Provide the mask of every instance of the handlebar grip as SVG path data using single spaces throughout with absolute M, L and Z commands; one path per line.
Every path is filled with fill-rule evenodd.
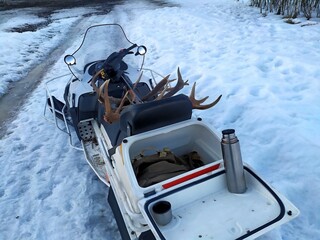
M 127 52 L 128 52 L 134 48 L 137 47 L 137 44 L 133 44 L 132 46 L 125 50 L 127 50 Z

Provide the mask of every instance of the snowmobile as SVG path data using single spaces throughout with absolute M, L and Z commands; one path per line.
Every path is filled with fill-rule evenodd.
M 49 113 L 58 128 L 67 133 L 72 147 L 82 150 L 88 163 L 98 177 L 108 188 L 108 201 L 117 223 L 121 237 L 125 240 L 141 239 L 171 239 L 253 239 L 299 216 L 299 210 L 288 200 L 267 183 L 247 164 L 242 161 L 239 142 L 234 129 L 224 129 L 220 135 L 199 117 L 192 116 L 193 109 L 209 109 L 219 102 L 221 96 L 211 103 L 206 103 L 208 97 L 196 100 L 194 83 L 190 96 L 178 92 L 189 83 L 183 80 L 180 69 L 178 68 L 175 81 L 143 66 L 147 50 L 146 46 L 136 44 L 129 40 L 122 27 L 117 24 L 101 24 L 88 27 L 79 48 L 71 54 L 65 56 L 64 60 L 70 71 L 70 75 L 64 76 L 49 80 L 46 84 L 46 100 L 44 115 L 48 118 Z M 67 81 L 63 94 L 57 98 L 51 93 L 56 81 Z

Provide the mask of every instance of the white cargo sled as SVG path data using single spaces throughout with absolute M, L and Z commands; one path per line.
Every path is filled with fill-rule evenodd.
M 299 211 L 296 207 L 264 181 L 246 164 L 242 163 L 239 143 L 233 129 L 224 130 L 221 136 L 208 127 L 201 118 L 192 118 L 192 109 L 207 109 L 214 106 L 220 98 L 209 104 L 202 103 L 207 99 L 195 100 L 195 84 L 190 96 L 176 93 L 188 83 L 183 80 L 178 68 L 176 83 L 148 69 L 144 69 L 143 65 L 146 48 L 129 41 L 120 25 L 114 24 L 104 24 L 90 27 L 86 32 L 81 46 L 72 54 L 65 57 L 65 61 L 72 73 L 64 91 L 64 102 L 51 95 L 51 86 L 61 78 L 56 78 L 47 82 L 47 95 L 45 113 L 52 112 L 57 126 L 69 135 L 71 145 L 84 151 L 85 158 L 98 177 L 109 187 L 108 201 L 113 211 L 122 239 L 165 239 L 169 240 L 186 239 L 253 239 L 298 216 Z M 78 138 L 81 145 L 73 140 L 73 131 Z M 138 58 L 140 66 L 133 65 Z M 64 124 L 58 123 L 60 118 Z

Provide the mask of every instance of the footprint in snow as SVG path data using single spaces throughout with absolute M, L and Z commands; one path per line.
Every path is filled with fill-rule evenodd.
M 261 86 L 254 86 L 252 87 L 251 87 L 250 91 L 249 91 L 251 95 L 255 97 L 259 97 L 261 89 Z
M 68 202 L 64 202 L 64 206 L 63 207 L 66 212 L 68 212 L 72 211 L 73 207 L 73 205 L 69 200 Z
M 35 133 L 39 131 L 39 127 L 37 126 L 33 126 L 31 129 L 33 134 L 34 133 Z
M 310 89 L 309 88 L 308 84 L 306 83 L 301 83 L 303 84 L 299 84 L 293 87 L 292 90 L 296 92 L 300 92 L 306 90 Z
M 26 233 L 23 233 L 20 235 L 20 239 L 30 239 L 32 236 L 33 235 L 29 232 L 24 232 Z
M 30 150 L 33 152 L 38 151 L 40 149 L 42 149 L 40 148 L 44 145 L 41 144 L 40 144 L 33 146 L 34 147 Z
M 257 64 L 256 66 L 260 71 L 264 73 L 268 73 L 269 71 L 269 67 L 264 64 L 266 63 L 259 63 L 261 64 Z
M 37 162 L 35 161 L 29 161 L 25 163 L 24 168 L 26 170 L 31 170 L 35 168 L 37 164 Z M 36 159 L 37 159 L 37 157 L 33 158 Z
M 10 198 L 13 199 L 19 198 L 23 196 L 25 193 L 29 191 L 30 187 L 30 178 L 26 176 L 24 176 L 17 178 L 17 176 L 13 176 L 15 177 L 11 179 L 7 182 L 6 189 L 8 189 L 8 195 L 10 195 Z
M 47 167 L 41 169 L 36 173 L 37 175 L 41 175 L 47 172 L 51 167 L 51 166 Z
M 231 110 L 226 113 L 226 117 L 224 118 L 228 119 L 229 124 L 232 124 L 236 122 L 240 119 L 242 118 L 243 110 L 244 112 L 244 107 L 240 105 L 236 106 L 236 105 L 233 107 L 229 109 Z M 227 122 L 226 123 L 227 125 Z
M 1 189 L 0 190 L 0 198 L 4 196 L 5 194 L 5 190 Z
M 13 154 L 14 153 L 18 156 L 22 154 L 22 153 L 26 148 L 26 146 L 20 143 L 17 144 L 12 147 Z
M 52 191 L 49 189 L 45 189 L 40 193 L 38 194 L 37 199 L 40 200 L 44 200 L 52 195 Z
M 283 61 L 282 60 L 278 60 L 274 63 L 274 67 L 277 68 L 282 66 L 283 65 Z

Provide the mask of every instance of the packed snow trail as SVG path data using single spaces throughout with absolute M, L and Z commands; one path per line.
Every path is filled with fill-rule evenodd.
M 320 135 L 320 106 L 316 104 L 320 96 L 319 72 L 318 63 L 320 58 L 319 43 L 320 30 L 317 26 L 303 27 L 287 24 L 278 16 L 261 17 L 258 9 L 249 7 L 241 1 L 210 0 L 186 1 L 173 1 L 173 6 L 156 9 L 139 2 L 125 4 L 116 8 L 110 15 L 95 17 L 96 23 L 107 22 L 116 22 L 122 24 L 129 38 L 140 44 L 145 44 L 148 49 L 146 65 L 164 74 L 172 73 L 174 76 L 179 65 L 183 76 L 191 83 L 197 81 L 197 97 L 209 95 L 212 101 L 220 94 L 224 94 L 221 102 L 211 110 L 194 112 L 220 131 L 226 128 L 235 128 L 241 144 L 243 160 L 251 165 L 269 182 L 292 201 L 301 211 L 301 215 L 295 220 L 259 238 L 264 240 L 299 239 L 317 240 L 320 235 L 320 201 L 320 190 L 316 184 L 320 179 L 320 163 L 316 160 L 320 154 L 320 144 L 311 137 Z M 107 190 L 90 169 L 81 153 L 70 148 L 65 135 L 41 118 L 45 95 L 43 83 L 32 94 L 17 117 L 9 127 L 9 132 L 0 142 L 0 165 L 1 171 L 0 200 L 0 239 L 119 239 L 115 222 L 106 200 Z M 46 76 L 63 74 L 67 70 L 61 57 Z M 65 82 L 55 86 L 55 90 L 62 94 Z M 191 88 L 187 87 L 182 91 L 188 94 Z
M 88 18 L 87 15 L 100 15 L 101 12 L 106 14 L 111 9 L 106 7 L 102 10 L 94 7 L 89 7 L 85 8 L 80 8 L 56 10 L 41 8 L 37 8 L 17 9 L 4 11 L 3 16 L 0 22 L 0 30 L 4 31 L 0 40 L 0 44 L 6 46 L 0 53 L 0 74 L 1 78 L 0 85 L 0 107 L 2 111 L 0 113 L 0 139 L 6 131 L 6 122 L 10 121 L 28 96 L 35 88 L 50 68 L 64 52 L 78 37 L 78 33 L 88 26 L 96 22 L 95 17 Z M 7 57 L 14 52 L 17 58 Z M 63 30 L 60 25 L 64 25 Z

